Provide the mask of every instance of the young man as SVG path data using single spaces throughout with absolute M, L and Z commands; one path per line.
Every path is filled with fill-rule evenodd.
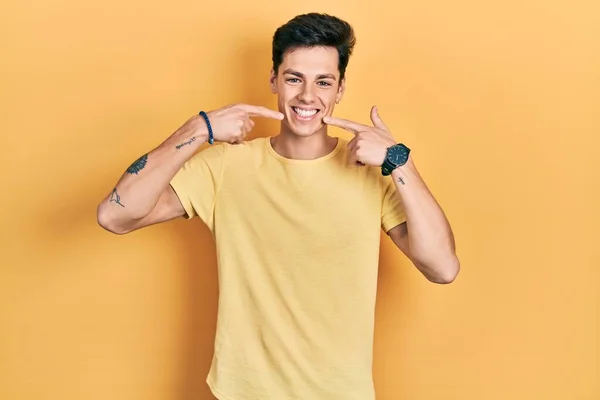
M 376 291 L 381 228 L 429 280 L 440 284 L 453 281 L 459 270 L 452 233 L 446 217 L 418 174 L 407 147 L 397 143 L 374 107 L 371 112 L 373 127 L 331 117 L 336 103 L 342 99 L 345 87 L 345 71 L 356 39 L 349 23 L 321 13 L 298 16 L 279 28 L 273 38 L 273 70 L 269 85 L 278 98 L 278 111 L 247 104 L 230 105 L 192 118 L 156 148 L 133 163 L 98 207 L 98 221 L 105 229 L 120 234 L 179 217 L 199 217 L 210 227 L 216 242 L 219 273 L 219 306 L 214 358 L 207 382 L 215 396 L 221 400 L 329 400 L 374 399 L 372 352 Z M 243 141 L 254 126 L 252 116 L 281 120 L 280 133 L 273 137 Z M 339 126 L 355 134 L 350 142 L 327 135 L 327 125 Z M 223 143 L 198 151 L 201 145 L 212 139 Z

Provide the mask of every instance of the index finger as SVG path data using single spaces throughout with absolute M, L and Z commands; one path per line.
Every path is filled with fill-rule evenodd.
M 237 106 L 247 112 L 250 116 L 270 118 L 280 120 L 284 117 L 282 113 L 274 110 L 269 109 L 263 106 L 259 106 L 246 104 L 241 104 Z
M 336 126 L 354 133 L 356 134 L 369 128 L 368 126 L 355 122 L 345 119 L 337 118 L 329 116 L 323 118 L 323 122 L 329 125 Z

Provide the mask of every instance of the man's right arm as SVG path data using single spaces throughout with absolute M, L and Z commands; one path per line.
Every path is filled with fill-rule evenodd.
M 177 173 L 208 139 L 208 129 L 203 117 L 196 115 L 191 118 L 155 149 L 143 155 L 127 168 L 112 190 L 105 197 L 97 207 L 97 221 L 104 229 L 117 234 L 124 234 L 146 226 L 170 220 L 185 215 L 185 210 L 170 183 Z M 281 120 L 284 116 L 281 113 L 258 106 L 240 104 L 227 106 L 208 113 L 208 117 L 215 134 L 215 141 L 234 143 L 241 143 L 254 126 L 254 122 L 249 117 L 256 116 Z
M 97 213 L 98 222 L 104 229 L 117 234 L 124 234 L 143 227 L 173 219 L 185 215 L 185 210 L 169 183 L 182 166 L 197 152 L 201 145 L 207 141 L 207 128 L 195 127 L 198 129 L 180 129 L 156 148 L 144 155 L 130 165 L 120 178 L 111 192 L 107 194 L 98 206 Z

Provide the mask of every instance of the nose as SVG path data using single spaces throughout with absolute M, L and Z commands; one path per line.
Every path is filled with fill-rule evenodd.
M 314 87 L 311 85 L 306 83 L 302 85 L 302 88 L 298 96 L 299 100 L 305 103 L 312 103 L 315 99 Z

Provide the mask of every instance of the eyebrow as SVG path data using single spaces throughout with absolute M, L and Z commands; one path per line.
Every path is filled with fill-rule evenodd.
M 287 74 L 289 74 L 302 78 L 306 77 L 301 73 L 297 71 L 291 69 L 287 69 L 282 73 Z M 316 79 L 331 79 L 335 81 L 336 77 L 332 74 L 328 73 L 326 74 L 320 74 L 316 76 Z

